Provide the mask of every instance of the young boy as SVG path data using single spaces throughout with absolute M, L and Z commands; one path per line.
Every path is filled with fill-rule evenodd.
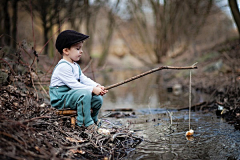
M 51 105 L 58 109 L 68 108 L 73 109 L 77 109 L 77 123 L 80 127 L 84 125 L 88 129 L 93 131 L 97 131 L 99 125 L 98 114 L 103 102 L 102 96 L 107 93 L 103 86 L 86 77 L 82 72 L 80 66 L 75 61 L 79 61 L 83 52 L 82 48 L 83 46 L 83 41 L 90 37 L 72 30 L 65 30 L 58 35 L 55 46 L 56 48 L 62 56 L 62 59 L 58 63 L 54 69 L 52 75 L 49 90 Z M 92 113 L 90 112 L 92 108 Z

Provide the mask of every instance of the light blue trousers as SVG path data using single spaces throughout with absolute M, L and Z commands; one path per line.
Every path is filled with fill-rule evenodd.
M 79 126 L 83 126 L 83 125 L 87 127 L 92 124 L 97 122 L 98 120 L 98 114 L 103 102 L 102 96 L 92 95 L 91 91 L 85 90 L 73 90 L 66 86 L 61 86 L 59 87 L 50 87 L 49 91 L 51 104 L 52 106 L 58 109 L 70 108 L 71 109 L 77 109 L 77 123 Z M 91 110 L 92 108 L 92 112 L 91 114 Z

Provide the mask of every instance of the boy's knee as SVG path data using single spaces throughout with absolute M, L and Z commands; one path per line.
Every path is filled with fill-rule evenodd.
M 103 103 L 103 99 L 102 96 L 99 96 L 95 95 L 96 96 L 93 96 L 91 105 L 93 106 L 91 107 L 99 110 L 101 107 Z
M 90 91 L 86 90 L 77 90 L 75 94 L 76 94 L 76 95 L 79 99 L 80 100 L 84 99 L 89 100 L 92 98 L 92 93 Z
M 102 105 L 103 104 L 103 100 L 102 96 L 97 96 L 95 97 L 97 102 Z

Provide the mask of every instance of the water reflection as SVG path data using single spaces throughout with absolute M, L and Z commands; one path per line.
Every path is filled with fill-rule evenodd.
M 171 72 L 163 70 L 162 71 L 151 74 L 136 80 L 110 90 L 107 95 L 104 96 L 104 106 L 108 108 L 112 108 L 112 106 L 123 107 L 135 107 L 139 108 L 143 105 L 148 105 L 154 108 L 170 108 L 174 109 L 181 108 L 186 108 L 188 105 L 188 87 L 183 87 L 181 83 L 177 81 L 177 77 L 174 82 L 168 83 L 172 76 L 166 76 Z M 110 72 L 103 72 L 97 76 L 97 81 L 105 86 L 108 86 L 115 83 L 120 82 L 138 74 L 145 72 L 144 70 L 117 70 Z M 203 97 L 203 94 L 198 94 L 195 90 L 192 91 L 193 103 L 198 103 L 209 97 Z M 174 88 L 178 88 L 177 92 Z M 188 78 L 185 79 L 188 81 Z

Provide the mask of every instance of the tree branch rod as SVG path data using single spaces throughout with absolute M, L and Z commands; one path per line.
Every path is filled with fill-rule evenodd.
M 153 69 L 150 70 L 135 76 L 130 78 L 118 83 L 105 87 L 106 90 L 108 90 L 119 86 L 132 81 L 140 78 L 147 75 L 155 72 L 160 70 L 167 69 L 181 70 L 192 69 L 197 69 L 197 65 L 196 67 L 194 63 L 192 66 L 179 67 L 171 66 L 163 66 Z

